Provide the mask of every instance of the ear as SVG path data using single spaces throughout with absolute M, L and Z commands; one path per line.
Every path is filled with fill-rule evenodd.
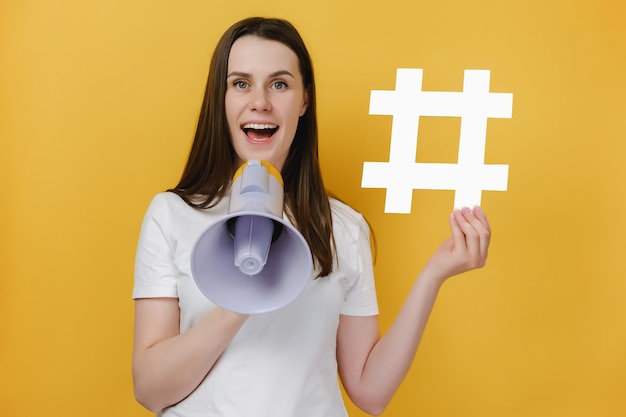
M 301 117 L 305 114 L 308 107 L 309 101 L 309 93 L 308 88 L 304 90 L 303 99 L 301 110 L 299 115 Z

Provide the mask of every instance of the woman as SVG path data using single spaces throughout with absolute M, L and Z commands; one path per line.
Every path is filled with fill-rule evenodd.
M 480 208 L 457 210 L 450 216 L 452 235 L 435 252 L 419 276 L 391 329 L 380 337 L 367 224 L 360 214 L 325 193 L 318 160 L 314 78 L 310 57 L 295 27 L 281 19 L 249 18 L 232 25 L 221 38 L 214 53 L 196 135 L 186 168 L 177 187 L 155 197 L 145 216 L 138 247 L 133 295 L 136 301 L 133 370 L 136 399 L 147 408 L 165 416 L 218 416 L 327 417 L 346 416 L 337 378 L 337 372 L 351 400 L 364 411 L 376 415 L 382 413 L 407 372 L 416 351 L 439 288 L 448 277 L 485 265 L 490 236 L 488 221 Z M 268 161 L 280 170 L 284 180 L 285 214 L 304 236 L 312 252 L 315 270 L 303 293 L 294 302 L 275 312 L 248 316 L 226 310 L 209 302 L 195 286 L 189 266 L 191 248 L 204 229 L 224 216 L 227 210 L 230 180 L 237 167 L 250 158 Z

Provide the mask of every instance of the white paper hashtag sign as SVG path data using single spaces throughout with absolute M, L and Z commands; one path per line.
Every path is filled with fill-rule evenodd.
M 451 92 L 422 91 L 423 69 L 397 69 L 395 91 L 371 91 L 369 115 L 393 115 L 389 162 L 363 162 L 362 188 L 386 188 L 385 213 L 410 213 L 413 189 L 455 190 L 454 208 L 480 205 L 483 190 L 506 191 L 508 178 L 508 165 L 488 165 L 484 163 L 487 125 L 487 118 L 511 118 L 513 94 L 507 93 L 489 93 L 490 70 L 465 70 L 463 92 Z M 415 163 L 416 156 L 419 121 L 420 116 L 461 117 L 460 137 L 457 163 Z

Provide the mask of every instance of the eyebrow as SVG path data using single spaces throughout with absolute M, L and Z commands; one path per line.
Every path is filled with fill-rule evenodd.
M 286 70 L 279 70 L 269 75 L 270 78 L 286 75 L 292 77 L 290 78 L 295 78 L 292 73 Z M 233 77 L 237 77 L 250 78 L 252 74 L 242 72 L 234 71 L 227 75 L 227 78 Z

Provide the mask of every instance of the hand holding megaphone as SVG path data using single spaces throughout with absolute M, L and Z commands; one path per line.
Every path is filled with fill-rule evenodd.
M 244 314 L 262 313 L 277 310 L 292 302 L 304 289 L 311 276 L 313 263 L 310 250 L 303 236 L 287 221 L 283 219 L 283 181 L 277 169 L 265 161 L 252 160 L 242 165 L 235 174 L 233 179 L 228 213 L 224 218 L 207 228 L 201 235 L 191 252 L 191 266 L 193 278 L 204 295 L 217 305 L 229 310 Z

